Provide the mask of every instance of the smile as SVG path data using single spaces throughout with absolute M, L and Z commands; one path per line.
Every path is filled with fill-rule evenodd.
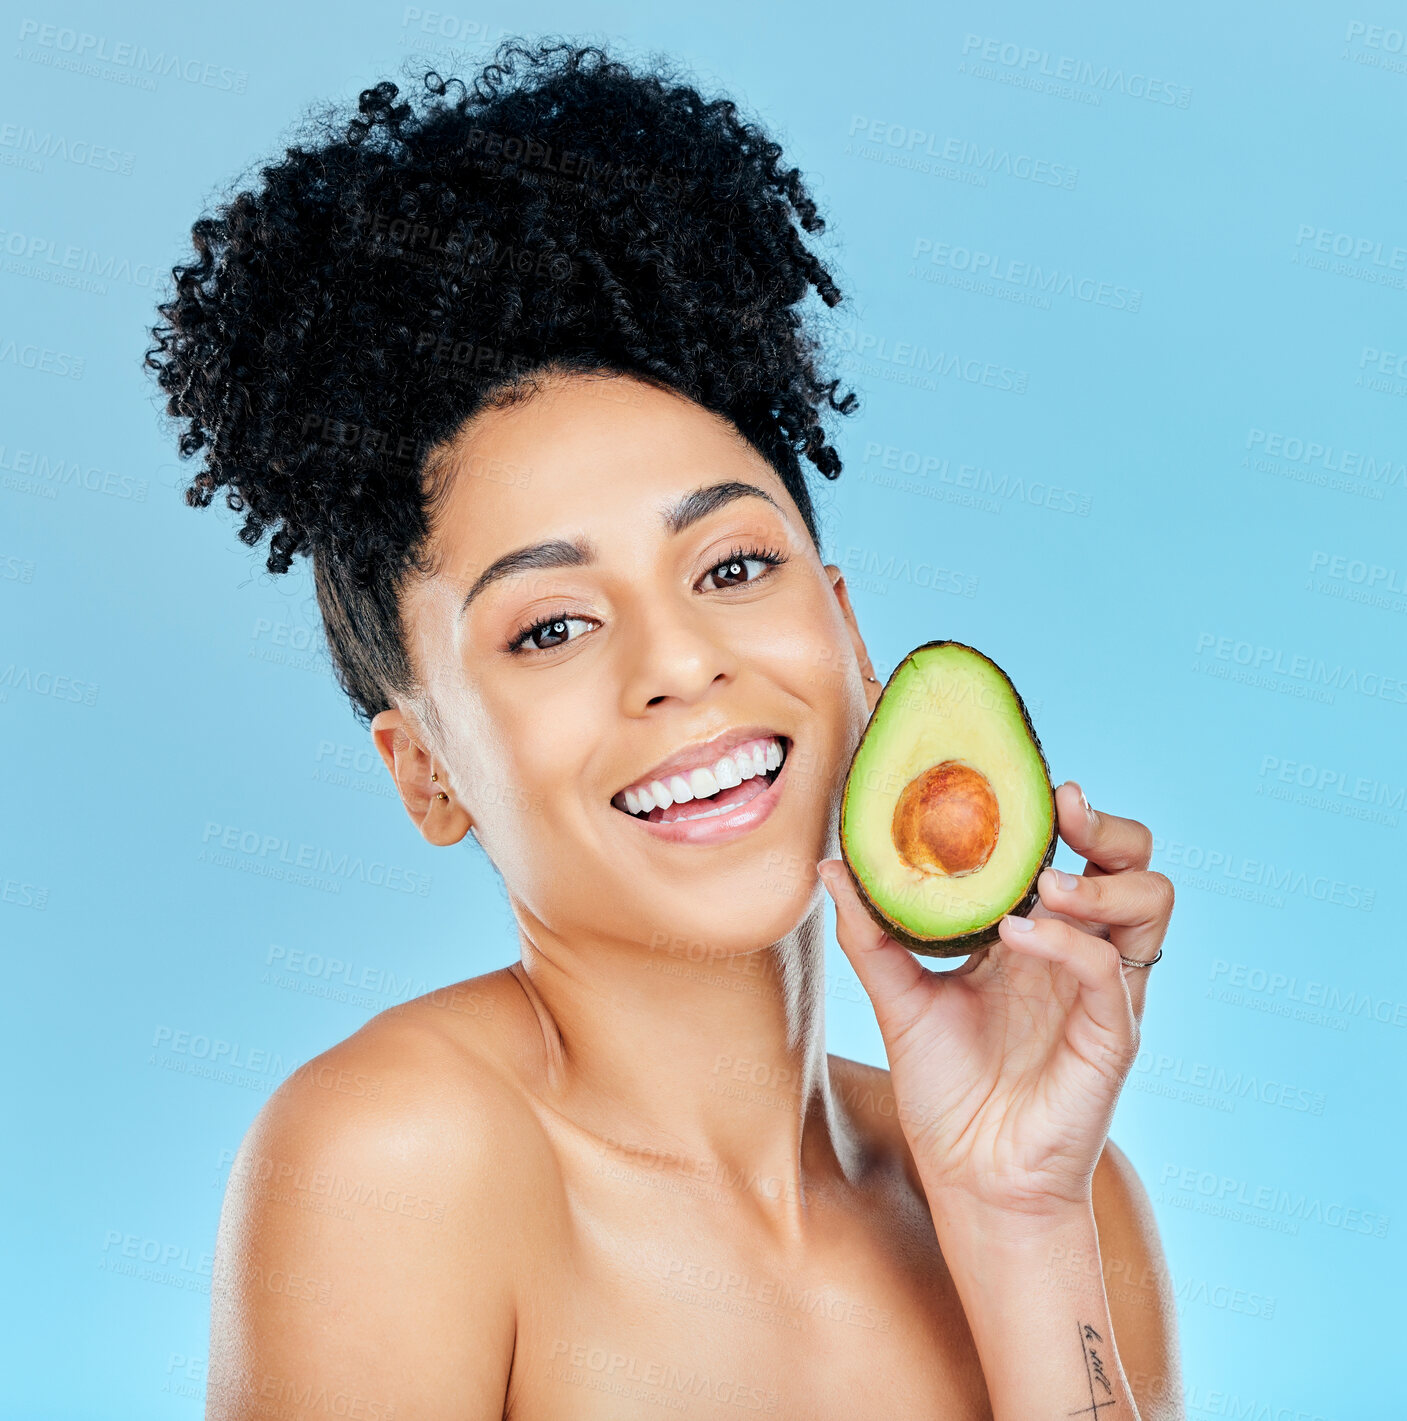
M 785 764 L 791 741 L 782 736 L 752 734 L 741 740 L 734 737 L 722 755 L 701 746 L 691 766 L 680 757 L 612 797 L 613 806 L 664 838 L 680 842 L 716 842 L 750 830 L 769 816 L 780 794 L 775 787 Z

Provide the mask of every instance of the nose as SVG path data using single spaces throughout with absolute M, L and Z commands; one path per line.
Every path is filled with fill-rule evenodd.
M 638 716 L 671 700 L 690 705 L 704 696 L 717 683 L 727 683 L 736 674 L 737 658 L 705 620 L 684 602 L 660 601 L 641 607 L 630 640 L 628 668 L 622 679 L 622 711 L 629 716 Z

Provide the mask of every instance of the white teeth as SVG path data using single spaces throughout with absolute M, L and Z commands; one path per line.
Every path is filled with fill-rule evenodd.
M 710 797 L 718 793 L 720 787 L 716 778 L 712 771 L 707 768 L 697 768 L 690 773 L 689 780 L 690 788 L 695 799 L 702 799 Z
M 755 741 L 722 757 L 713 766 L 702 766 L 685 773 L 631 787 L 622 792 L 620 800 L 630 814 L 647 815 L 656 807 L 665 808 L 697 800 L 702 801 L 753 778 L 779 769 L 784 757 L 781 744 L 775 738 Z M 707 817 L 704 813 L 686 817 Z

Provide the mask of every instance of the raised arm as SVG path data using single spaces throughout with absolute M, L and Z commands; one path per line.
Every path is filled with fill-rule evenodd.
M 512 1101 L 488 1071 L 423 1031 L 392 1026 L 364 1032 L 301 1068 L 280 1087 L 250 1130 L 233 1165 L 221 1222 L 212 1292 L 212 1335 L 207 1411 L 208 1421 L 248 1421 L 273 1415 L 288 1421 L 351 1415 L 366 1421 L 501 1421 L 516 1331 L 510 1251 L 518 1205 L 504 1144 L 512 1138 Z
M 1136 1177 L 1116 1150 L 1099 1170 L 1117 1097 L 1136 1054 L 1147 970 L 1120 963 L 1152 960 L 1166 930 L 1173 894 L 1165 876 L 1147 871 L 1152 838 L 1141 823 L 1092 812 L 1076 784 L 1057 791 L 1060 836 L 1088 860 L 1084 878 L 1043 873 L 1040 906 L 1026 919 L 1003 919 L 1000 941 L 955 972 L 933 973 L 871 921 L 837 860 L 823 866 L 822 876 L 836 903 L 838 939 L 872 1001 L 886 1044 L 898 1113 L 979 1353 L 996 1421 L 1087 1416 L 1093 1421 L 1173 1421 L 1179 1414 L 1175 1333 L 1164 1279 L 1153 1284 L 1154 1306 L 1132 1314 L 1123 1300 L 1112 1311 L 1096 1215 L 1125 1258 L 1146 1260 L 1149 1278 L 1162 1279 L 1156 1232 Z
M 1143 1421 L 1181 1421 L 1184 1415 L 1172 1292 L 1150 1204 L 1134 1169 L 1111 1141 L 1095 1169 L 1091 1207 L 1039 1220 L 1020 1219 L 1000 1210 L 949 1209 L 934 1219 L 981 1357 L 996 1418 L 1077 1416 Z

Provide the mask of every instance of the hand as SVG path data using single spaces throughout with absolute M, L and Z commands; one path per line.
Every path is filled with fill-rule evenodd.
M 1040 903 L 1028 919 L 1003 918 L 998 942 L 975 953 L 956 971 L 933 972 L 868 917 L 840 859 L 818 865 L 837 908 L 837 939 L 872 1001 L 887 1050 L 899 1118 L 930 1200 L 1050 1217 L 1089 1205 L 1091 1182 L 1122 1084 L 1135 1058 L 1148 969 L 1124 969 L 1119 955 L 1146 961 L 1155 956 L 1166 932 L 1173 901 L 1173 887 L 1165 875 L 1147 871 L 1153 839 L 1144 824 L 1091 811 L 1078 785 L 1069 781 L 1055 793 L 1059 836 L 1088 861 L 1082 878 L 1046 869 L 1039 880 Z

